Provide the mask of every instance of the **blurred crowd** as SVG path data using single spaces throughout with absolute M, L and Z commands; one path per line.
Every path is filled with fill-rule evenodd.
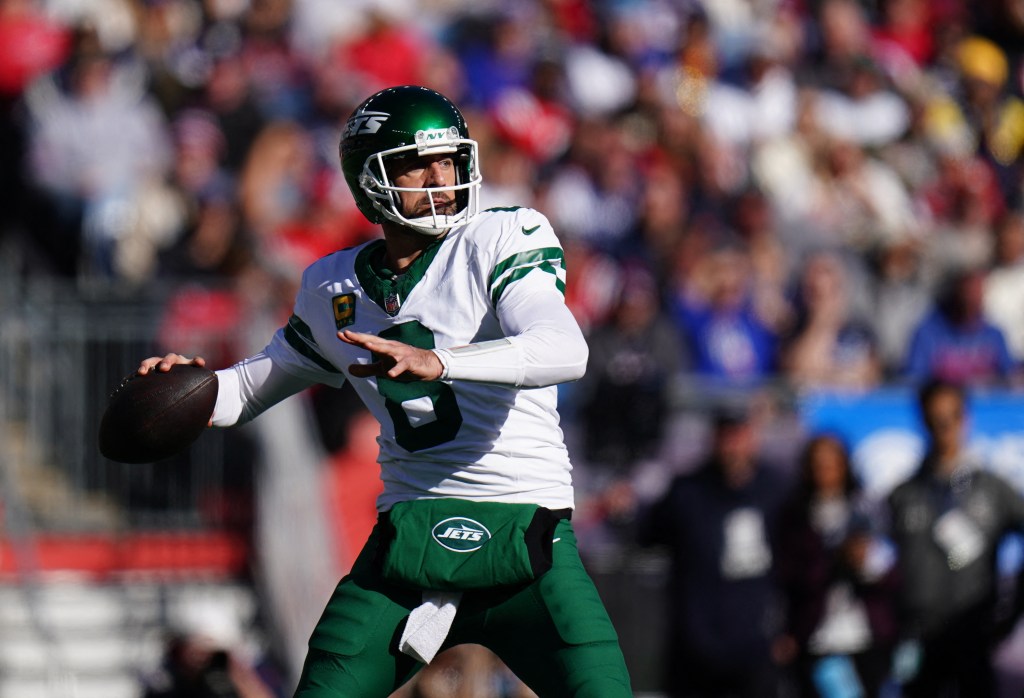
M 4 0 L 0 4 L 0 97 L 3 105 L 2 234 L 21 250 L 23 272 L 145 287 L 166 279 L 231 290 L 227 295 L 190 295 L 194 323 L 224 323 L 245 303 L 288 305 L 290 285 L 312 258 L 376 235 L 358 213 L 340 175 L 336 154 L 342 120 L 365 95 L 390 84 L 417 83 L 437 88 L 467 110 L 473 136 L 482 143 L 485 205 L 532 205 L 548 215 L 564 242 L 570 272 L 569 301 L 583 327 L 601 340 L 593 371 L 612 393 L 625 385 L 656 393 L 657 376 L 678 370 L 730 385 L 780 379 L 802 388 L 870 388 L 884 381 L 930 375 L 990 384 L 1015 381 L 1024 355 L 1024 316 L 1017 301 L 1024 281 L 1024 222 L 1021 218 L 1024 115 L 1019 58 L 1024 19 L 1009 0 L 720 0 L 546 0 L 460 3 L 441 0 Z
M 580 461 L 612 475 L 594 477 L 607 517 L 636 512 L 636 491 L 616 478 L 659 451 L 685 375 L 705 391 L 783 386 L 788 390 L 866 390 L 898 382 L 916 385 L 932 377 L 975 387 L 1019 387 L 1024 356 L 1024 12 L 1010 0 L 330 0 L 0 0 L 0 247 L 25 278 L 50 276 L 82 286 L 103 284 L 165 299 L 162 331 L 184 352 L 183 334 L 217 367 L 242 357 L 252 348 L 208 341 L 240 326 L 254 309 L 286 319 L 301 270 L 315 258 L 379 234 L 357 211 L 337 164 L 343 120 L 368 94 L 391 84 L 423 84 L 445 93 L 463 108 L 481 148 L 484 206 L 533 206 L 548 216 L 564 244 L 568 269 L 567 301 L 589 338 L 592 359 L 585 380 L 565 389 L 565 419 L 578 434 Z M 872 590 L 893 582 L 863 540 L 814 542 L 801 525 L 834 535 L 843 506 L 809 506 L 818 460 L 845 463 L 842 443 L 809 441 L 801 470 L 809 500 L 789 513 L 795 536 L 822 554 L 840 551 L 849 582 L 852 560 L 871 560 Z M 823 606 L 849 601 L 849 590 L 828 587 L 772 651 L 798 662 L 844 639 L 817 632 Z M 738 544 L 757 542 L 756 501 L 722 524 Z M 721 568 L 740 578 L 755 577 L 768 560 L 755 546 Z M 826 681 L 838 669 L 807 663 L 801 680 Z M 805 582 L 801 559 L 782 561 L 795 589 Z M 321 426 L 330 434 L 333 398 L 319 394 Z M 870 656 L 860 677 L 871 686 L 879 682 L 878 657 Z M 895 643 L 896 631 L 872 615 L 870 630 Z M 865 531 L 860 518 L 840 517 L 853 531 Z
M 813 432 L 801 445 L 790 477 L 759 454 L 758 442 L 763 426 L 749 410 L 732 407 L 715 409 L 708 453 L 692 472 L 678 474 L 655 498 L 633 506 L 631 528 L 638 544 L 666 549 L 669 559 L 661 684 L 671 698 L 892 698 L 989 697 L 1018 695 L 1022 687 L 1007 669 L 996 671 L 996 654 L 1015 628 L 1024 608 L 1021 568 L 1000 564 L 1000 550 L 1013 532 L 1024 533 L 1024 496 L 991 470 L 968 442 L 971 398 L 961 385 L 933 378 L 918 390 L 918 407 L 927 442 L 912 474 L 883 497 L 866 492 L 854 467 L 848 442 L 836 432 Z

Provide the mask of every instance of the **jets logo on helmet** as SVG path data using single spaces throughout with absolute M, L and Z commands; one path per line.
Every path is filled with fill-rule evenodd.
M 363 112 L 356 114 L 349 118 L 343 136 L 345 138 L 362 133 L 376 133 L 380 128 L 384 121 L 388 120 L 389 114 L 378 112 Z
M 378 223 L 388 220 L 435 237 L 457 225 L 468 223 L 479 211 L 479 194 L 481 178 L 477 143 L 470 138 L 464 116 L 452 102 L 438 92 L 419 86 L 390 87 L 371 96 L 358 106 L 346 123 L 340 145 L 341 164 L 348 185 L 360 210 L 371 222 Z M 456 168 L 456 182 L 452 186 L 403 188 L 397 187 L 391 182 L 388 165 L 394 158 L 451 154 Z M 411 218 L 404 215 L 398 192 L 423 192 L 431 203 L 430 215 Z M 431 193 L 452 192 L 456 205 L 454 213 L 444 214 L 435 209 Z

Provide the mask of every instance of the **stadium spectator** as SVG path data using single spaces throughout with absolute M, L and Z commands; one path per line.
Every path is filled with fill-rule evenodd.
M 845 443 L 835 435 L 820 432 L 807 440 L 801 452 L 797 485 L 780 518 L 778 575 L 786 597 L 787 633 L 796 646 L 796 673 L 800 696 L 859 695 L 876 698 L 890 673 L 892 654 L 899 632 L 895 598 L 899 582 L 893 553 L 881 537 L 873 518 L 872 503 L 862 495 Z
M 240 172 L 258 135 L 262 132 L 268 120 L 258 105 L 238 47 L 230 44 L 223 47 L 217 46 L 207 49 L 210 64 L 208 77 L 202 84 L 202 96 L 201 103 L 215 115 L 226 141 L 224 163 L 229 172 L 236 175 Z M 222 33 L 232 36 L 233 32 L 222 27 Z
M 903 238 L 915 232 L 917 227 L 911 196 L 895 171 L 880 159 L 852 141 L 827 136 L 820 144 L 821 165 L 817 179 L 818 186 L 815 207 L 810 221 L 821 244 L 837 244 L 859 255 L 863 255 L 877 243 L 895 238 Z
M 3 0 L 0 4 L 0 75 L 0 97 L 6 113 L 9 108 L 9 100 L 22 95 L 25 89 L 38 77 L 58 68 L 66 57 L 69 49 L 70 37 L 67 27 L 47 16 L 34 0 Z
M 593 248 L 615 254 L 636 224 L 641 188 L 635 175 L 639 156 L 629 148 L 628 134 L 617 124 L 602 117 L 579 122 L 573 132 L 571 146 L 566 157 L 544 188 L 540 205 L 550 216 L 554 224 L 568 237 L 580 239 Z M 566 135 L 570 131 L 566 123 Z
M 243 227 L 233 187 L 225 184 L 207 187 L 193 197 L 183 233 L 178 240 L 160 255 L 159 277 L 176 282 L 197 282 L 216 287 L 226 285 L 253 261 L 252 241 Z
M 879 385 L 882 376 L 881 363 L 876 340 L 871 325 L 856 311 L 843 261 L 834 252 L 824 251 L 812 255 L 802 266 L 796 303 L 796 322 L 788 337 L 783 340 L 781 352 L 781 372 L 796 388 L 866 390 Z
M 974 135 L 976 151 L 996 170 L 1001 190 L 1007 202 L 1012 204 L 1019 203 L 1019 175 L 1016 164 L 1024 146 L 1024 101 L 1007 86 L 1010 81 L 1011 66 L 1005 51 L 992 40 L 973 34 L 956 43 L 954 55 L 960 78 L 955 98 L 959 109 L 958 117 L 963 120 Z
M 174 155 L 171 175 L 174 183 L 189 197 L 195 197 L 210 189 L 229 190 L 233 184 L 232 176 L 223 166 L 226 148 L 226 138 L 214 115 L 207 110 L 195 108 L 181 110 L 170 125 Z
M 932 305 L 931 289 L 925 281 L 921 261 L 921 243 L 913 239 L 899 239 L 880 243 L 869 256 L 869 267 L 871 279 L 868 291 L 873 331 L 877 339 L 880 358 L 886 381 L 901 375 L 912 334 Z
M 672 300 L 674 317 L 689 346 L 696 374 L 712 385 L 756 385 L 775 374 L 777 357 L 777 333 L 757 314 L 752 293 L 749 256 L 745 248 L 727 240 L 718 244 L 715 250 L 701 258 L 693 272 L 679 281 L 684 284 Z
M 671 319 L 664 313 L 654 279 L 646 269 L 634 266 L 625 270 L 611 318 L 589 332 L 590 357 L 587 372 L 574 392 L 581 428 L 582 453 L 592 467 L 613 477 L 628 478 L 634 464 L 657 455 L 672 402 L 673 381 L 688 364 L 685 348 Z
M 993 385 L 1006 385 L 1017 378 L 1018 368 L 1010 354 L 1003 333 L 983 317 L 982 308 L 985 273 L 983 269 L 964 269 L 951 272 L 940 290 L 934 307 L 915 329 L 905 361 L 904 374 L 906 378 L 919 381 L 934 377 L 954 382 Z
M 699 120 L 707 129 L 709 135 L 729 146 L 742 148 L 750 144 L 787 133 L 791 130 L 796 116 L 798 90 L 795 78 L 786 58 L 786 47 L 776 28 L 766 23 L 753 35 L 737 70 L 729 70 L 702 17 L 698 15 L 689 20 L 685 41 L 681 45 L 675 64 L 658 71 L 658 81 L 664 102 L 677 105 L 685 112 Z
M 46 16 L 33 0 L 3 0 L 0 4 L 0 151 L 5 154 L 0 160 L 0 190 L 5 192 L 7 203 L 0 211 L 0 239 L 12 231 L 23 228 L 30 220 L 31 212 L 26 211 L 28 188 L 23 173 L 26 144 L 18 113 L 25 90 L 34 80 L 57 68 L 65 61 L 70 45 L 70 34 L 68 28 Z
M 661 152 L 653 153 L 647 166 L 645 187 L 638 202 L 636 226 L 626 238 L 623 247 L 631 247 L 635 250 L 631 256 L 640 257 L 652 273 L 659 289 L 665 289 L 672 272 L 672 258 L 683 237 L 686 221 L 689 215 L 689 187 L 679 170 Z
M 377 424 L 372 415 L 361 405 L 349 404 L 339 430 L 343 430 L 344 444 L 328 454 L 323 474 L 323 491 L 329 500 L 328 510 L 333 518 L 337 565 L 342 576 L 350 571 L 360 549 L 369 536 L 377 519 L 376 500 L 382 489 L 382 484 L 375 468 L 377 452 Z M 335 401 L 331 406 L 337 408 L 339 403 Z
M 641 544 L 666 546 L 672 564 L 666 589 L 668 634 L 663 656 L 664 688 L 672 698 L 699 696 L 703 698 L 756 698 L 773 695 L 779 676 L 773 652 L 779 649 L 782 627 L 782 609 L 775 577 L 777 520 L 787 487 L 785 479 L 757 458 L 758 426 L 744 408 L 729 406 L 718 411 L 714 419 L 710 455 L 696 471 L 678 476 L 661 496 L 639 513 L 638 534 Z
M 871 26 L 867 7 L 856 0 L 826 0 L 810 8 L 815 34 L 808 43 L 805 59 L 801 67 L 805 83 L 820 88 L 838 89 L 849 74 L 852 67 L 872 55 Z
M 929 222 L 924 260 L 926 276 L 934 283 L 951 270 L 963 266 L 984 266 L 990 263 L 992 252 L 992 229 L 1005 210 L 1005 203 L 993 168 L 982 157 L 962 151 L 955 147 L 945 147 L 935 157 L 935 178 L 920 188 L 918 197 L 928 215 Z
M 983 308 L 985 317 L 997 327 L 1005 336 L 1012 356 L 1017 363 L 1024 361 L 1024 310 L 1021 306 L 1021 300 L 1024 296 L 1024 218 L 1018 210 L 1007 213 L 995 226 L 995 236 L 993 262 L 985 279 L 983 294 Z
M 909 656 L 918 660 L 904 666 L 904 696 L 915 698 L 953 694 L 983 698 L 996 695 L 991 654 L 1016 619 L 997 618 L 996 548 L 1006 531 L 1024 529 L 1024 498 L 1005 481 L 987 469 L 968 446 L 969 397 L 963 386 L 939 379 L 924 383 L 919 392 L 920 414 L 928 435 L 927 450 L 916 473 L 893 490 L 888 499 L 891 521 L 891 535 L 897 547 L 900 572 L 901 626 Z
M 372 92 L 391 85 L 422 84 L 433 49 L 432 42 L 424 31 L 417 31 L 414 24 L 404 21 L 403 12 L 388 8 L 387 3 L 379 3 L 367 12 L 366 26 L 355 36 L 348 37 L 332 49 L 332 69 L 339 72 L 358 85 L 361 92 Z
M 170 633 L 164 648 L 163 662 L 159 670 L 143 678 L 141 698 L 281 698 L 280 677 L 270 664 L 265 664 L 250 645 L 238 619 L 229 607 L 200 598 L 182 602 L 170 624 Z
M 792 259 L 797 259 L 809 249 L 822 245 L 821 224 L 818 219 L 829 212 L 821 211 L 819 201 L 822 197 L 823 181 L 821 172 L 827 138 L 817 120 L 815 112 L 816 91 L 805 88 L 798 95 L 796 118 L 793 129 L 789 132 L 755 145 L 750 151 L 749 165 L 752 182 L 765 196 L 780 227 L 780 236 L 789 251 Z
M 564 243 L 566 262 L 579 271 L 568 279 L 566 290 L 566 302 L 584 333 L 608 319 L 614 303 L 618 281 L 621 277 L 621 263 L 611 255 L 593 248 L 585 242 L 568 237 Z
M 310 135 L 298 123 L 283 121 L 269 123 L 253 143 L 239 177 L 239 198 L 244 224 L 265 246 L 288 224 L 302 216 L 309 202 L 315 180 L 316 166 Z
M 290 2 L 267 1 L 253 4 L 240 17 L 241 40 L 239 54 L 247 85 L 262 115 L 269 121 L 300 121 L 307 115 L 310 108 L 310 92 L 309 73 L 297 46 L 289 40 L 288 25 L 292 14 Z
M 36 227 L 39 235 L 61 257 L 64 250 L 82 250 L 76 264 L 87 277 L 143 281 L 155 272 L 157 252 L 171 243 L 180 226 L 179 212 L 164 181 L 171 165 L 171 145 L 167 124 L 154 99 L 145 91 L 135 63 L 117 60 L 93 31 L 79 31 L 74 49 L 63 71 L 34 84 L 29 100 L 28 162 L 35 186 L 44 200 L 40 208 L 48 219 Z
M 878 147 L 892 142 L 902 136 L 909 123 L 909 109 L 905 100 L 888 86 L 886 77 L 881 68 L 869 56 L 860 56 L 842 65 L 835 78 L 836 85 L 822 87 L 815 107 L 817 118 L 826 132 L 838 140 L 847 140 L 864 147 Z
M 751 185 L 735 196 L 730 207 L 732 214 L 726 218 L 749 253 L 753 288 L 752 293 L 758 316 L 762 317 L 769 326 L 783 328 L 791 324 L 793 311 L 791 300 L 788 296 L 790 280 L 800 261 L 793 250 L 788 249 L 782 228 L 765 193 L 756 186 Z
M 532 30 L 531 21 L 535 19 L 535 8 L 531 2 L 513 5 L 489 13 L 475 14 L 471 13 L 456 18 L 452 25 L 452 40 L 461 64 L 465 67 L 467 107 L 489 109 L 506 90 L 525 87 L 529 84 L 539 49 L 539 36 Z
M 936 52 L 936 22 L 944 18 L 942 10 L 923 0 L 886 0 L 880 3 L 880 18 L 872 30 L 872 43 L 874 50 L 885 64 L 891 65 L 894 72 L 906 72 L 913 69 L 906 65 L 908 62 L 919 68 L 926 65 L 932 61 Z

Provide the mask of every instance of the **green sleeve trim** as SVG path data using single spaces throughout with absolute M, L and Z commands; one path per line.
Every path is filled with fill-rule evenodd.
M 296 351 L 316 364 L 322 369 L 330 373 L 338 374 L 342 373 L 318 351 L 318 346 L 308 325 L 293 313 L 284 329 L 284 336 L 289 345 Z
M 495 266 L 490 278 L 491 301 L 495 306 L 508 286 L 522 278 L 535 269 L 550 273 L 556 277 L 556 288 L 565 296 L 565 283 L 558 275 L 557 268 L 564 268 L 564 253 L 559 247 L 550 247 L 518 253 L 504 260 Z

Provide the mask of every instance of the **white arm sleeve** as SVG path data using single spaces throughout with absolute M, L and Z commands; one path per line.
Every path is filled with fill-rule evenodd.
M 441 380 L 466 380 L 510 385 L 530 388 L 547 386 L 580 379 L 585 372 L 589 350 L 579 326 L 554 285 L 552 275 L 537 271 L 528 274 L 510 287 L 499 303 L 499 317 L 507 337 L 475 344 L 434 350 L 444 367 Z
M 280 401 L 312 385 L 315 382 L 291 374 L 278 365 L 263 351 L 226 369 L 215 371 L 218 378 L 218 394 L 212 420 L 213 426 L 224 427 L 241 424 L 249 421 Z

